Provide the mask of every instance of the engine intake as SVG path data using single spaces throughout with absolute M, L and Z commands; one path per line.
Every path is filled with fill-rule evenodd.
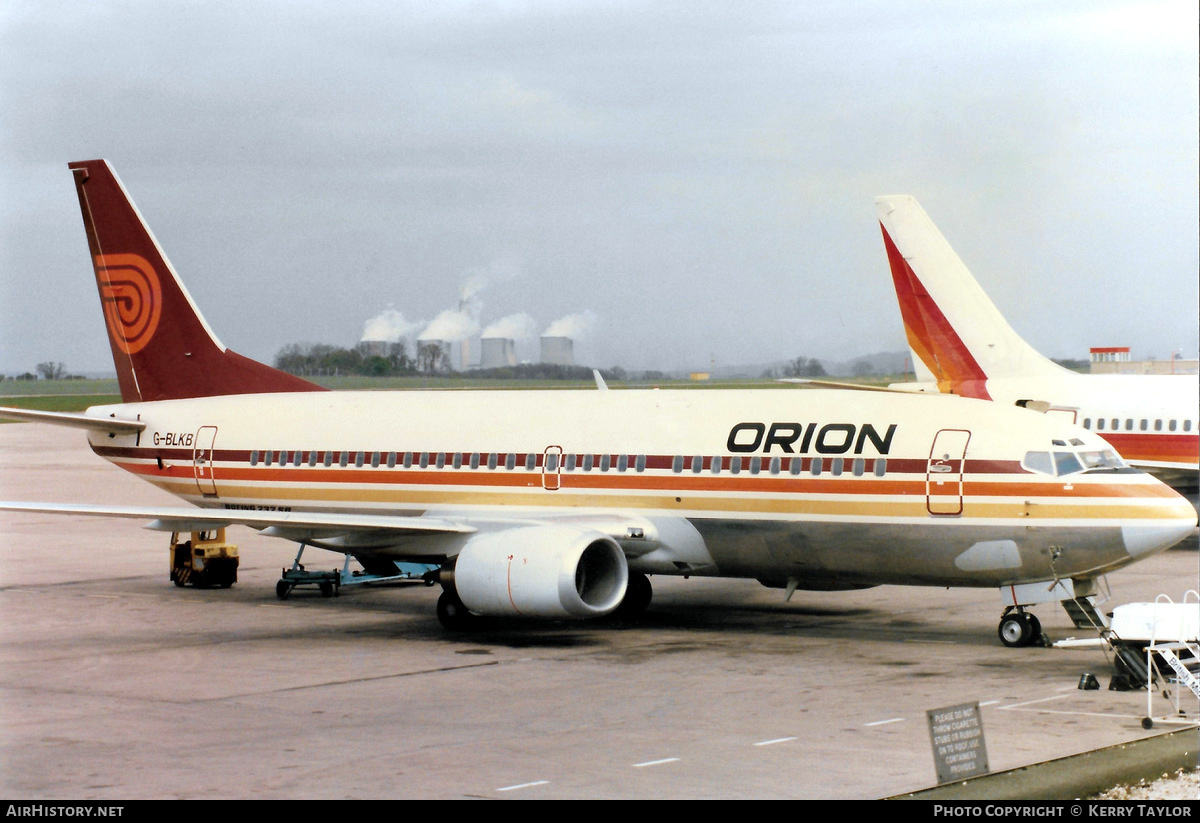
M 470 539 L 459 554 L 453 571 L 453 584 L 461 601 L 470 611 L 481 615 L 579 619 L 603 616 L 615 610 L 623 600 L 628 582 L 628 569 L 623 551 L 614 539 L 599 532 L 554 526 L 530 526 L 477 535 Z

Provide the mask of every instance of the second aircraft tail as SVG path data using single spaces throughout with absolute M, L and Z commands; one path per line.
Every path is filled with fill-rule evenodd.
M 917 380 L 937 383 L 941 391 L 990 400 L 985 381 L 991 378 L 1059 373 L 1066 371 L 1036 351 L 1014 331 L 916 200 L 908 195 L 888 195 L 875 199 L 893 280 L 917 376 Z

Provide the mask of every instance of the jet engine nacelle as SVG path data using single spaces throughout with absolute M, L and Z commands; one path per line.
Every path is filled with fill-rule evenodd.
M 453 571 L 453 585 L 464 606 L 476 614 L 498 616 L 516 615 L 546 618 L 589 618 L 603 616 L 613 611 L 623 600 L 628 582 L 628 569 L 623 551 L 614 539 L 599 532 L 554 526 L 530 526 L 477 535 L 469 540 L 459 554 Z

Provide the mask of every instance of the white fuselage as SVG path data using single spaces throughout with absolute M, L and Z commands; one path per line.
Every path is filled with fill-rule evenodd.
M 988 586 L 1043 579 L 1093 576 L 1175 542 L 1195 524 L 1195 512 L 1186 501 L 1144 473 L 1123 469 L 1046 472 L 1024 467 L 1028 455 L 1109 451 L 1104 440 L 1064 421 L 1022 409 L 960 398 L 784 390 L 376 392 L 329 392 L 221 397 L 92 408 L 89 415 L 141 420 L 148 425 L 139 435 L 90 434 L 93 449 L 114 463 L 199 506 L 235 510 L 378 513 L 459 518 L 485 529 L 492 523 L 615 519 L 631 568 L 654 573 L 742 576 L 819 588 L 897 583 Z M 393 540 L 363 549 L 396 558 L 444 557 L 455 553 L 453 538 Z

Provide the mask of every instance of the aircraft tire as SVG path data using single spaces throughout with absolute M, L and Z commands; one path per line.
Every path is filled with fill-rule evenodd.
M 998 635 L 1002 643 L 1008 647 L 1020 647 L 1027 646 L 1035 635 L 1028 615 L 1018 612 L 1013 612 L 1002 617 L 998 629 Z
M 617 619 L 635 619 L 645 612 L 652 600 L 653 590 L 650 580 L 645 574 L 630 570 L 626 593 L 624 598 L 613 614 Z
M 437 607 L 437 617 L 444 628 L 454 631 L 460 631 L 469 628 L 473 623 L 475 618 L 460 600 L 456 593 L 444 589 L 438 600 Z
M 1041 647 L 1048 646 L 1048 640 L 1043 633 L 1039 619 L 1034 614 L 1027 614 L 1030 626 L 1030 638 L 1027 645 L 1033 645 Z

